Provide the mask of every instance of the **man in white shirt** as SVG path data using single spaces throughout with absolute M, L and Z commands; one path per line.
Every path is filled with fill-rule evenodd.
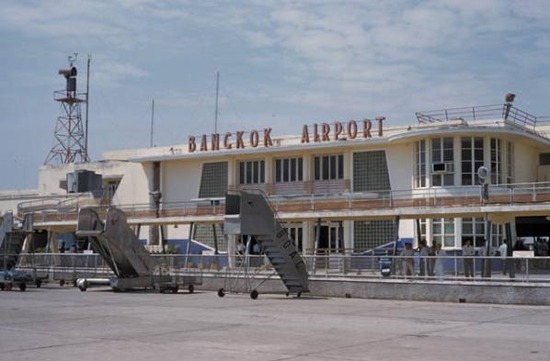
M 503 274 L 506 275 L 507 273 L 507 254 L 507 245 L 506 240 L 503 240 L 498 249 L 499 254 L 502 260 L 502 266 Z

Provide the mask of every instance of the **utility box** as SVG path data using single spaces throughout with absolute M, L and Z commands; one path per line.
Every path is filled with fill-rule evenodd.
M 67 193 L 75 193 L 90 192 L 102 190 L 102 176 L 92 171 L 86 170 L 78 170 L 67 174 Z

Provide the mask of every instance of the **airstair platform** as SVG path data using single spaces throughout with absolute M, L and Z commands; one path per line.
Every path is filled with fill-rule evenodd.
M 300 295 L 305 292 L 309 292 L 309 287 L 307 267 L 305 261 L 297 250 L 295 243 L 281 224 L 264 194 L 259 191 L 244 191 L 233 194 L 226 194 L 226 209 L 224 219 L 224 232 L 229 235 L 254 236 L 266 256 L 284 284 L 289 293 Z

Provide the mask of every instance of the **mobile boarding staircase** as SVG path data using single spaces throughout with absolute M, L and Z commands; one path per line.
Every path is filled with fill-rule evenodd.
M 26 214 L 22 222 L 16 221 L 12 212 L 7 212 L 1 217 L 0 226 L 0 270 L 6 271 L 14 269 L 18 262 L 20 254 L 27 236 L 32 235 L 33 229 L 32 216 Z M 6 284 L 12 282 L 3 278 L 0 281 L 0 286 L 3 290 Z M 26 288 L 26 281 L 20 281 L 19 286 L 23 292 Z M 40 286 L 41 281 L 33 277 L 38 287 Z
M 279 221 L 274 211 L 263 193 L 259 191 L 243 191 L 233 194 L 226 194 L 226 209 L 224 219 L 224 234 L 229 235 L 250 236 L 255 237 L 265 255 L 269 260 L 275 271 L 279 276 L 287 290 L 287 295 L 294 294 L 299 298 L 303 292 L 309 292 L 307 265 L 297 249 L 294 242 Z M 250 290 L 250 297 L 255 300 L 258 296 L 257 286 Z M 226 289 L 218 289 L 218 296 L 224 297 Z
M 3 215 L 0 225 L 0 254 L 2 258 L 0 261 L 1 263 L 0 269 L 4 269 L 8 270 L 14 267 L 17 263 L 19 255 L 23 247 L 23 244 L 28 234 L 32 232 L 32 222 L 30 225 L 26 222 L 29 218 L 26 217 L 22 225 L 18 227 L 11 212 L 8 212 Z
M 147 289 L 157 289 L 162 292 L 169 290 L 176 294 L 179 284 L 175 276 L 168 274 L 161 274 L 155 271 L 154 263 L 149 253 L 128 224 L 126 216 L 122 210 L 112 207 L 107 210 L 105 222 L 101 220 L 99 215 L 93 208 L 81 208 L 79 211 L 76 235 L 80 237 L 88 237 L 95 251 L 100 254 L 116 276 L 109 279 L 77 279 L 77 285 L 81 291 L 86 291 L 87 287 L 96 284 L 109 284 L 114 291 L 121 291 L 138 288 Z M 187 278 L 189 285 L 189 291 L 193 293 L 193 282 Z

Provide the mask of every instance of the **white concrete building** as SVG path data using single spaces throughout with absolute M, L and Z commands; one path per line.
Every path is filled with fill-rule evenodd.
M 232 130 L 218 134 L 190 135 L 186 144 L 163 147 L 106 152 L 102 161 L 64 166 L 44 166 L 40 169 L 38 190 L 24 194 L 0 193 L 0 207 L 3 212 L 11 210 L 20 216 L 32 211 L 35 229 L 47 230 L 50 235 L 75 231 L 77 208 L 84 205 L 116 205 L 127 212 L 129 222 L 139 228 L 139 236 L 150 244 L 158 244 L 158 239 L 170 240 L 192 238 L 222 252 L 229 247 L 223 237 L 224 196 L 228 192 L 251 188 L 263 190 L 302 252 L 355 253 L 369 250 L 400 238 L 427 239 L 428 243 L 439 242 L 448 250 L 460 249 L 464 240 L 490 238 L 493 247 L 506 238 L 511 243 L 516 236 L 550 236 L 550 164 L 550 123 L 507 104 L 451 109 L 417 114 L 417 123 L 405 126 L 392 126 L 391 120 L 382 118 L 340 121 L 303 125 L 300 135 L 285 135 L 283 129 Z M 83 169 L 101 175 L 102 190 L 93 197 L 87 192 L 67 192 L 77 190 L 66 175 Z M 157 207 L 153 196 L 157 191 L 161 196 Z M 485 198 L 480 181 L 487 184 Z

